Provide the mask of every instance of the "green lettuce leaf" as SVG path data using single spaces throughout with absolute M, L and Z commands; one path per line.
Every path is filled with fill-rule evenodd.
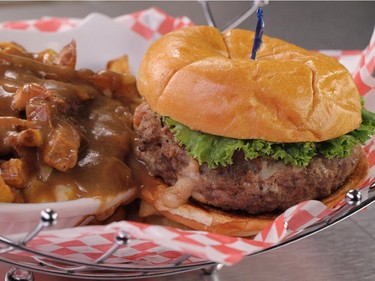
M 189 155 L 197 160 L 201 164 L 206 163 L 210 169 L 214 169 L 220 165 L 224 167 L 233 163 L 233 156 L 236 151 L 243 150 L 246 159 L 253 159 L 259 157 L 272 157 L 273 159 L 280 160 L 287 164 L 298 166 L 307 166 L 312 158 L 317 155 L 322 155 L 329 159 L 336 157 L 345 157 L 349 156 L 352 148 L 356 145 L 365 143 L 375 132 L 375 114 L 362 108 L 362 122 L 359 128 L 345 135 L 326 141 L 316 143 L 312 142 L 284 143 L 269 142 L 262 140 L 243 140 L 224 137 L 208 134 L 192 130 L 180 123 L 168 117 L 163 117 L 163 122 L 170 127 L 175 139 L 178 143 L 186 148 Z

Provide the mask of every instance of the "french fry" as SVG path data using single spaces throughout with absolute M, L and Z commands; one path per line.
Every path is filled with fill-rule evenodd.
M 6 184 L 15 188 L 22 189 L 27 187 L 28 180 L 28 176 L 27 167 L 26 167 L 24 162 L 20 159 L 13 158 L 9 160 L 2 163 L 0 167 L 1 169 L 1 177 L 5 183 Z
M 40 147 L 43 143 L 43 138 L 41 133 L 40 130 L 29 128 L 27 129 L 22 131 L 18 134 L 17 138 L 18 144 L 19 144 L 26 147 Z
M 126 55 L 123 56 L 118 58 L 110 61 L 107 64 L 107 69 L 114 72 L 121 73 L 125 73 L 130 74 L 130 70 L 128 56 Z
M 10 186 L 7 185 L 2 177 L 0 175 L 0 202 L 6 203 L 10 203 L 14 202 L 16 197 L 15 193 Z

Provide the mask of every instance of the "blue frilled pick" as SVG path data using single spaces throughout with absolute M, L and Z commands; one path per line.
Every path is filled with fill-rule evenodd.
M 256 31 L 254 39 L 253 49 L 252 50 L 251 59 L 255 60 L 256 56 L 256 54 L 262 42 L 263 29 L 264 27 L 263 10 L 262 8 L 258 8 L 257 11 L 257 22 Z

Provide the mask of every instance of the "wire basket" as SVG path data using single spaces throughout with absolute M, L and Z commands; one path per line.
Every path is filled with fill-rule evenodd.
M 70 276 L 83 279 L 120 280 L 138 279 L 171 275 L 196 270 L 202 270 L 208 274 L 220 269 L 223 265 L 211 261 L 194 259 L 189 254 L 183 254 L 172 260 L 167 264 L 157 266 L 134 263 L 108 263 L 109 258 L 121 250 L 125 250 L 135 240 L 125 231 L 119 231 L 113 238 L 112 245 L 99 257 L 92 261 L 71 260 L 58 255 L 37 251 L 27 245 L 46 229 L 58 223 L 57 214 L 54 210 L 48 209 L 41 210 L 40 220 L 33 230 L 21 237 L 11 239 L 0 236 L 0 261 L 16 266 L 7 273 L 5 280 L 33 280 L 33 272 L 37 272 L 60 276 Z M 273 246 L 248 255 L 253 256 L 284 246 L 320 231 L 345 219 L 373 203 L 375 199 L 375 185 L 374 183 L 365 188 L 360 190 L 350 190 L 346 196 L 346 203 L 330 215 Z M 258 7 L 266 5 L 268 1 L 255 1 L 249 9 L 222 28 L 222 32 L 234 28 L 256 11 Z M 215 25 L 208 1 L 200 1 L 209 25 Z M 15 255 L 11 255 L 13 251 L 28 253 L 33 257 L 29 259 L 22 259 Z M 362 197 L 362 190 L 366 190 L 366 198 Z M 287 231 L 289 226 L 286 221 L 283 226 Z
M 86 279 L 94 278 L 99 280 L 123 280 L 136 279 L 165 276 L 200 269 L 207 273 L 211 273 L 221 268 L 223 265 L 208 261 L 190 261 L 191 256 L 187 254 L 182 255 L 172 261 L 166 265 L 156 266 L 149 266 L 136 263 L 129 263 L 117 264 L 107 263 L 108 258 L 121 248 L 126 250 L 126 246 L 132 243 L 132 238 L 125 231 L 119 231 L 113 239 L 112 246 L 98 258 L 91 262 L 79 261 L 72 261 L 61 256 L 44 253 L 28 247 L 28 243 L 38 235 L 43 230 L 57 223 L 57 213 L 49 209 L 41 211 L 40 221 L 33 231 L 18 240 L 11 240 L 0 236 L 0 260 L 7 263 L 24 269 L 13 268 L 9 271 L 5 280 L 33 280 L 33 275 L 28 271 L 64 276 L 69 276 Z M 368 198 L 363 200 L 361 191 L 355 190 L 350 190 L 346 195 L 346 204 L 322 220 L 306 228 L 278 244 L 268 248 L 249 255 L 250 256 L 258 255 L 289 244 L 316 233 L 341 221 L 349 217 L 362 209 L 367 207 L 375 201 L 375 182 L 368 187 Z M 33 254 L 33 259 L 26 261 L 13 257 L 7 254 L 15 250 L 21 251 Z M 289 227 L 287 223 L 283 224 L 286 230 Z

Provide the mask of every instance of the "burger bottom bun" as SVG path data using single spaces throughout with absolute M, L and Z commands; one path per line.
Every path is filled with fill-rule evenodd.
M 215 233 L 229 236 L 250 237 L 256 235 L 274 220 L 279 214 L 273 213 L 257 215 L 249 215 L 225 212 L 207 205 L 191 203 L 182 204 L 177 208 L 169 208 L 162 204 L 158 197 L 169 187 L 160 181 L 155 181 L 155 185 L 146 185 L 142 188 L 140 196 L 142 201 L 139 216 L 144 218 L 143 222 L 186 229 L 187 228 Z M 332 208 L 336 206 L 345 196 L 349 190 L 358 188 L 360 184 L 364 181 L 367 175 L 368 167 L 367 155 L 363 150 L 360 155 L 358 164 L 354 172 L 350 175 L 345 184 L 329 196 L 321 200 L 327 207 Z

